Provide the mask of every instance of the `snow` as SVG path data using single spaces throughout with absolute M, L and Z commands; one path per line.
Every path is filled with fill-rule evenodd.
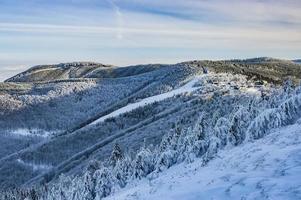
M 261 95 L 261 92 L 257 89 L 259 88 L 252 87 L 251 88 L 247 88 L 245 92 L 250 94 L 257 95 L 257 96 Z
M 137 102 L 129 104 L 106 115 L 101 117 L 89 124 L 90 125 L 95 125 L 99 123 L 104 122 L 106 119 L 116 117 L 120 115 L 131 111 L 141 107 L 173 97 L 177 95 L 187 93 L 191 93 L 197 90 L 201 89 L 199 96 L 202 98 L 209 98 L 217 91 L 229 91 L 231 95 L 241 94 L 241 92 L 245 93 L 249 95 L 254 95 L 258 96 L 262 94 L 261 93 L 258 88 L 253 87 L 249 84 L 244 76 L 237 76 L 225 73 L 218 74 L 212 73 L 207 73 L 209 74 L 204 74 L 196 76 L 187 83 L 181 87 L 165 93 L 157 95 L 142 99 Z M 242 87 L 246 85 L 250 87 L 246 89 Z M 240 89 L 239 90 L 232 89 L 236 87 Z
M 25 165 L 30 167 L 34 170 L 32 171 L 47 171 L 51 169 L 52 167 L 51 165 L 41 164 L 28 163 L 23 161 L 22 159 L 17 159 L 17 162 L 23 165 Z
M 200 80 L 201 76 L 199 76 L 194 78 L 183 86 L 174 90 L 164 93 L 146 98 L 143 99 L 138 102 L 132 103 L 125 106 L 121 108 L 116 110 L 113 112 L 98 119 L 91 123 L 91 125 L 94 125 L 101 122 L 104 122 L 106 119 L 118 116 L 125 113 L 129 112 L 140 107 L 141 107 L 160 101 L 167 99 L 180 94 L 192 92 L 198 89 L 200 87 L 194 87 L 195 84 Z
M 17 129 L 9 131 L 9 134 L 24 136 L 32 136 L 47 137 L 51 137 L 49 136 L 54 135 L 56 134 L 55 132 L 51 132 L 38 129 L 24 129 L 20 128 L 18 129 Z
M 53 71 L 58 69 L 56 68 L 44 68 L 46 69 L 42 69 L 36 70 L 30 73 L 25 74 L 27 75 L 37 73 L 47 71 Z
M 172 200 L 183 199 L 188 200 L 211 199 L 271 199 L 275 200 L 288 199 L 301 199 L 301 123 L 296 124 L 273 130 L 271 133 L 264 138 L 235 147 L 228 147 L 217 154 L 216 158 L 210 161 L 206 166 L 202 166 L 201 158 L 190 164 L 184 163 L 176 165 L 165 171 L 155 176 L 146 178 L 132 183 L 105 199 L 110 200 L 117 200 L 121 199 L 132 200 L 136 199 L 151 200 L 161 199 L 168 200 Z

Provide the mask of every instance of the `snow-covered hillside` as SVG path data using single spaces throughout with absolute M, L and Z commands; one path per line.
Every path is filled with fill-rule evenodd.
M 222 73 L 220 74 L 211 73 L 213 74 L 206 74 L 193 76 L 190 81 L 189 81 L 184 85 L 168 92 L 156 95 L 141 99 L 135 103 L 131 103 L 110 113 L 99 118 L 91 123 L 90 125 L 95 125 L 99 123 L 103 122 L 107 119 L 116 117 L 125 113 L 130 112 L 138 108 L 144 107 L 151 104 L 179 95 L 187 93 L 191 94 L 198 90 L 197 94 L 193 94 L 199 96 L 203 98 L 207 98 L 218 92 L 233 94 L 238 93 L 244 93 L 250 95 L 261 95 L 261 92 L 268 89 L 263 87 L 257 88 L 250 82 L 248 82 L 244 76 L 234 76 L 231 74 Z
M 158 175 L 158 177 L 150 177 L 134 182 L 111 196 L 106 198 L 108 200 L 134 200 L 138 199 L 149 200 L 178 200 L 221 199 L 280 199 L 301 199 L 301 123 L 297 123 L 293 125 L 274 130 L 267 136 L 252 143 L 248 143 L 235 147 L 226 149 L 219 152 L 213 160 L 209 162 L 206 166 L 202 166 L 203 160 L 199 159 L 190 164 L 184 163 L 175 166 Z
M 142 99 L 140 101 L 130 104 L 127 105 L 113 112 L 98 119 L 91 123 L 91 125 L 99 123 L 104 121 L 107 119 L 112 118 L 131 111 L 140 107 L 144 107 L 145 106 L 174 96 L 185 93 L 193 92 L 193 91 L 198 89 L 200 87 L 194 87 L 194 85 L 202 78 L 200 77 L 194 77 L 194 78 L 183 86 L 179 88 L 172 90 L 168 92 L 157 95 L 156 95 Z
M 242 60 L 212 62 L 208 61 L 194 61 L 170 65 L 156 65 L 134 66 L 122 68 L 115 67 L 73 66 L 57 66 L 62 72 L 49 81 L 34 81 L 54 70 L 47 70 L 49 66 L 35 68 L 27 71 L 31 78 L 22 83 L 7 82 L 0 85 L 0 128 L 3 133 L 0 137 L 0 199 L 12 200 L 21 199 L 40 199 L 44 200 L 57 199 L 71 200 L 94 199 L 227 199 L 296 199 L 300 198 L 298 176 L 300 164 L 298 154 L 301 131 L 301 126 L 298 120 L 301 116 L 301 87 L 295 87 L 300 79 L 299 74 L 300 66 L 289 62 L 264 60 Z M 64 69 L 69 76 L 63 80 L 58 78 L 65 74 Z M 291 79 L 285 80 L 291 74 Z

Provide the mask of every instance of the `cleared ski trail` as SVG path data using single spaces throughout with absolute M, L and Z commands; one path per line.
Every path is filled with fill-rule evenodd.
M 168 92 L 146 98 L 134 103 L 129 104 L 121 108 L 116 110 L 111 113 L 101 117 L 91 123 L 90 124 L 90 125 L 94 125 L 104 121 L 109 118 L 115 117 L 120 115 L 131 111 L 140 107 L 141 107 L 157 102 L 170 98 L 174 96 L 188 92 L 192 92 L 198 89 L 200 87 L 194 87 L 195 84 L 200 80 L 201 76 L 197 76 L 183 86 Z

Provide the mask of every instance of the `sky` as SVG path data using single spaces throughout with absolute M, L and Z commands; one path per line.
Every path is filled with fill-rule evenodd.
M 245 58 L 266 56 L 286 59 L 301 58 L 301 0 L 295 0 L 142 0 L 0 0 L 0 82 L 5 79 L 34 65 L 79 61 L 91 61 L 122 66 L 151 63 L 174 63 L 188 60 Z

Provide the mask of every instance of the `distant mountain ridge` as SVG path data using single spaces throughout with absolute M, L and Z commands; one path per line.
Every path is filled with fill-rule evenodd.
M 293 60 L 293 62 L 300 64 L 301 64 L 301 59 L 297 59 Z
M 71 62 L 69 63 L 64 63 L 48 65 L 40 65 L 32 67 L 27 70 L 16 75 L 4 81 L 5 82 L 25 82 L 29 83 L 34 82 L 40 82 L 60 80 L 80 79 L 91 78 L 116 78 L 132 76 L 152 71 L 168 65 L 157 64 L 139 65 L 123 67 L 119 67 L 112 65 L 108 65 L 92 62 Z M 301 63 L 301 59 L 293 60 L 286 60 L 267 57 L 257 57 L 259 58 L 239 59 L 215 61 L 200 60 L 184 62 L 179 64 L 195 64 L 219 70 L 228 71 L 233 71 L 234 65 L 239 65 L 239 69 L 249 68 L 249 65 L 253 65 L 251 70 L 261 73 L 270 70 L 268 65 L 276 65 L 277 70 L 275 68 L 271 74 L 283 71 L 289 76 L 295 76 L 295 73 L 287 73 L 287 71 L 282 69 L 282 66 L 289 67 L 295 72 L 300 72 L 299 67 L 296 63 Z M 218 69 L 215 67 L 222 65 L 224 65 Z M 240 69 L 236 71 L 240 74 Z
M 290 63 L 293 61 L 289 60 L 281 59 L 270 57 L 258 57 L 254 58 L 243 59 L 237 60 L 231 60 L 233 61 L 237 61 L 249 63 L 288 63 L 286 62 Z
M 89 74 L 95 70 L 100 69 L 107 68 L 111 68 L 114 66 L 110 65 L 106 65 L 98 63 L 90 62 L 74 62 L 70 63 L 62 63 L 54 65 L 41 65 L 35 66 L 4 81 L 7 82 L 30 82 L 45 81 L 49 81 L 59 79 L 82 78 L 89 76 Z
M 64 63 L 49 65 L 40 65 L 32 67 L 27 70 L 12 77 L 4 81 L 7 82 L 43 82 L 59 80 L 83 79 L 88 78 L 118 78 L 131 76 L 140 74 L 152 71 L 168 65 L 156 64 L 140 65 L 134 66 L 122 67 L 118 67 L 111 65 L 105 65 L 100 63 L 88 62 L 72 62 L 70 63 Z

